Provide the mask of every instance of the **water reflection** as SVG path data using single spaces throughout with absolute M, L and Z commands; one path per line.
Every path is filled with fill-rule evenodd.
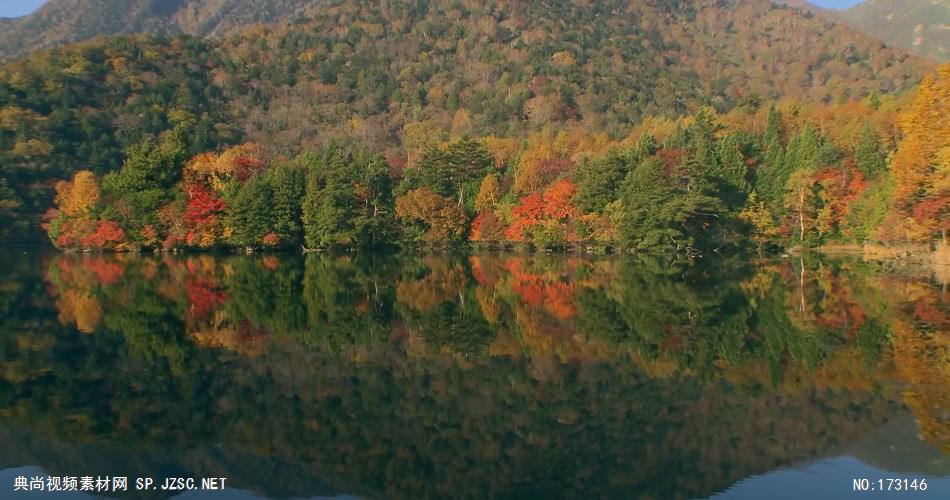
M 491 255 L 240 256 L 7 255 L 11 264 L 0 283 L 0 310 L 5 318 L 0 335 L 0 443 L 6 451 L 0 469 L 34 464 L 59 474 L 227 476 L 236 487 L 270 496 L 308 496 L 344 492 L 399 497 L 644 496 L 670 498 L 706 496 L 723 491 L 741 479 L 799 462 L 831 456 L 910 412 L 920 438 L 908 446 L 937 456 L 926 474 L 950 474 L 950 421 L 948 415 L 950 303 L 946 291 L 927 282 L 885 275 L 858 261 L 770 261 L 682 266 L 640 259 Z

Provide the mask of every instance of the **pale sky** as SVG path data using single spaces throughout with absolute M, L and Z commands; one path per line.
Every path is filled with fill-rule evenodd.
M 821 7 L 839 9 L 848 8 L 860 3 L 865 0 L 810 0 L 813 4 Z
M 19 17 L 31 13 L 42 5 L 47 0 L 0 0 L 0 17 Z M 864 0 L 811 0 L 811 2 L 822 7 L 837 8 L 846 8 L 862 2 Z
M 0 0 L 0 17 L 19 17 L 28 14 L 41 6 L 47 0 Z

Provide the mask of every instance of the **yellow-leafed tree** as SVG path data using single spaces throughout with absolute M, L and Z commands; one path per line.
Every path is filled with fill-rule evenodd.
M 902 125 L 903 138 L 894 157 L 892 166 L 895 185 L 891 223 L 899 222 L 906 240 L 924 240 L 937 236 L 945 238 L 950 225 L 950 63 L 941 67 L 935 77 L 927 77 L 921 84 L 911 110 L 903 116 Z

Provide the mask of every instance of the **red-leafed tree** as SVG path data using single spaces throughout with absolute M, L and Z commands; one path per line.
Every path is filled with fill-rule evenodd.
M 116 222 L 105 220 L 100 222 L 93 233 L 83 238 L 82 245 L 87 248 L 104 249 L 113 249 L 125 240 L 125 232 Z
M 193 183 L 184 187 L 188 200 L 183 216 L 187 230 L 185 240 L 187 244 L 204 248 L 213 246 L 221 236 L 218 218 L 226 209 L 226 204 L 203 184 Z
M 576 187 L 570 180 L 562 179 L 552 184 L 543 194 L 536 192 L 522 198 L 520 203 L 512 209 L 512 222 L 504 236 L 511 241 L 532 241 L 543 246 L 556 246 L 568 242 L 578 240 L 572 226 L 577 210 L 573 203 Z
M 504 238 L 505 230 L 503 222 L 492 211 L 485 211 L 477 215 L 472 224 L 470 238 L 471 241 L 480 242 L 490 242 L 499 241 Z

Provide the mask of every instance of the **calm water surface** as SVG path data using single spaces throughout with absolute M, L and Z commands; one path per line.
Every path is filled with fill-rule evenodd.
M 444 497 L 483 498 L 789 498 L 896 497 L 878 492 L 852 493 L 853 478 L 925 478 L 929 489 L 900 497 L 950 499 L 950 293 L 933 278 L 898 277 L 856 260 L 784 259 L 680 265 L 642 258 L 502 255 L 359 256 L 67 255 L 33 249 L 0 249 L 0 498 L 50 498 L 12 491 L 17 476 L 228 477 L 225 493 L 189 493 L 177 498 Z M 119 495 L 123 498 L 168 498 L 176 495 L 158 490 Z

